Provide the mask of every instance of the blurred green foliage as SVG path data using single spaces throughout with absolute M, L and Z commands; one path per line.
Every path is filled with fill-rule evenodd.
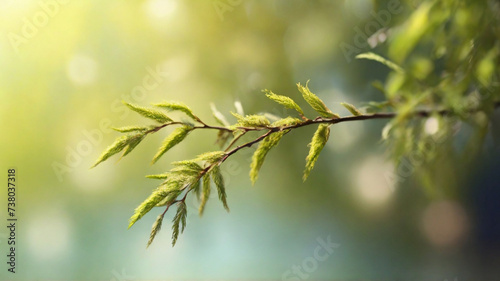
M 399 115 L 386 128 L 387 135 L 393 158 L 401 164 L 401 160 L 406 161 L 416 169 L 417 177 L 426 186 L 431 197 L 441 197 L 456 196 L 461 174 L 469 168 L 467 159 L 473 159 L 478 153 L 489 128 L 495 105 L 499 100 L 500 74 L 496 67 L 500 61 L 500 9 L 498 1 L 424 1 L 414 4 L 415 9 L 406 15 L 407 19 L 391 28 L 386 50 L 389 58 L 401 66 L 404 71 L 390 72 L 383 88 L 388 103 Z M 431 108 L 437 110 L 449 109 L 449 115 L 435 114 L 432 119 L 412 120 L 412 112 L 420 108 Z M 454 135 L 460 129 L 456 126 L 469 126 L 473 128 L 468 134 L 468 144 L 458 149 L 453 149 Z
M 359 54 L 355 58 L 376 61 L 385 65 L 391 70 L 385 84 L 378 87 L 385 94 L 386 100 L 374 109 L 395 112 L 394 117 L 383 130 L 383 138 L 387 141 L 398 169 L 388 177 L 391 182 L 404 182 L 410 171 L 403 171 L 402 167 L 415 172 L 431 198 L 446 198 L 456 196 L 457 182 L 452 180 L 440 181 L 441 177 L 452 178 L 468 165 L 455 164 L 459 153 L 464 160 L 475 156 L 488 129 L 489 117 L 500 100 L 500 95 L 497 90 L 500 85 L 499 74 L 495 72 L 495 66 L 499 61 L 500 36 L 499 19 L 500 9 L 498 3 L 490 1 L 479 2 L 433 1 L 423 1 L 417 5 L 404 22 L 385 27 L 385 33 L 390 33 L 387 45 L 388 59 L 371 52 Z M 320 124 L 311 142 L 303 179 L 308 177 L 330 135 L 330 128 L 341 116 L 332 112 L 318 96 L 299 83 L 298 88 L 306 102 L 320 115 L 312 119 L 307 118 L 300 107 L 293 99 L 265 90 L 267 97 L 289 109 L 295 109 L 303 120 L 298 120 L 292 124 L 286 123 L 294 117 L 278 118 L 281 125 L 272 124 L 264 114 L 243 115 L 232 113 L 237 120 L 236 125 L 221 127 L 211 127 L 195 115 L 186 105 L 171 101 L 157 106 L 183 111 L 201 126 L 196 126 L 187 122 L 174 121 L 160 111 L 127 104 L 129 108 L 162 124 L 145 131 L 131 135 L 126 139 L 120 138 L 104 152 L 95 165 L 125 149 L 125 156 L 147 135 L 170 125 L 183 125 L 166 138 L 162 146 L 153 159 L 153 164 L 167 151 L 184 140 L 190 131 L 197 129 L 216 129 L 219 133 L 217 142 L 223 146 L 227 138 L 223 134 L 229 131 L 235 138 L 225 150 L 224 157 L 201 166 L 191 160 L 167 173 L 166 180 L 137 208 L 130 225 L 167 197 L 166 210 L 172 205 L 179 202 L 185 211 L 185 198 L 191 190 L 198 189 L 202 178 L 216 169 L 231 155 L 258 142 L 261 142 L 252 157 L 250 177 L 254 184 L 267 155 L 289 131 L 307 125 L 314 120 L 323 120 L 331 124 Z M 474 128 L 469 139 L 469 146 L 454 152 L 453 147 L 453 127 L 460 123 L 471 124 Z M 387 3 L 388 9 L 375 12 L 376 19 L 389 21 L 392 13 L 398 12 L 393 6 L 400 2 L 393 0 Z M 266 132 L 256 139 L 229 150 L 242 136 L 253 131 L 262 131 Z M 223 176 L 219 173 L 213 177 L 219 192 L 219 196 L 227 209 L 225 187 L 218 183 Z M 369 120 L 370 114 L 364 115 L 352 105 L 342 102 L 353 116 L 366 116 Z M 152 242 L 161 225 L 162 215 L 154 224 L 148 245 Z M 174 219 L 173 244 L 177 240 L 179 224 L 178 215 Z M 230 7 L 215 5 L 220 15 L 228 11 Z M 210 187 L 204 184 L 203 193 L 209 193 Z M 203 195 L 201 206 L 205 205 L 208 196 Z M 188 165 L 197 165 L 194 173 Z M 214 110 L 214 116 L 222 114 Z

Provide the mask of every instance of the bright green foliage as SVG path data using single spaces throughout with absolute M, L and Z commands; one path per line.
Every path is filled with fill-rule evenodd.
M 169 126 L 184 124 L 168 136 L 153 160 L 153 164 L 167 151 L 184 140 L 191 131 L 204 128 L 217 131 L 217 144 L 222 148 L 218 151 L 204 153 L 191 160 L 174 162 L 172 169 L 162 174 L 146 176 L 150 178 L 163 180 L 159 187 L 137 207 L 130 221 L 130 227 L 154 207 L 164 206 L 167 210 L 177 202 L 177 212 L 174 218 L 172 238 L 174 245 L 185 226 L 187 210 L 185 202 L 186 196 L 192 191 L 200 199 L 199 214 L 202 215 L 211 191 L 211 178 L 217 188 L 218 196 L 224 206 L 228 210 L 224 180 L 221 174 L 220 167 L 226 159 L 240 150 L 259 144 L 250 164 L 250 180 L 254 183 L 269 151 L 276 146 L 286 133 L 304 126 L 319 125 L 311 141 L 303 178 L 307 179 L 328 139 L 331 125 L 339 122 L 377 118 L 393 118 L 382 131 L 383 140 L 387 143 L 396 162 L 415 155 L 422 155 L 415 170 L 431 197 L 446 192 L 453 194 L 460 178 L 454 181 L 460 174 L 456 169 L 455 159 L 468 159 L 480 150 L 480 144 L 487 134 L 495 104 L 500 100 L 500 74 L 497 69 L 500 64 L 500 28 L 499 7 L 495 1 L 433 1 L 422 0 L 414 3 L 414 9 L 404 9 L 401 15 L 395 15 L 387 29 L 389 38 L 379 50 L 388 50 L 383 56 L 372 53 L 359 54 L 357 58 L 377 61 L 389 67 L 386 81 L 372 84 L 385 96 L 385 101 L 367 103 L 367 111 L 381 113 L 377 115 L 366 115 L 351 104 L 341 103 L 351 114 L 363 118 L 341 117 L 331 111 L 320 98 L 311 92 L 307 85 L 296 84 L 304 99 L 319 115 L 310 119 L 305 117 L 302 108 L 290 98 L 265 90 L 267 97 L 289 109 L 296 110 L 302 119 L 291 117 L 281 118 L 267 114 L 245 116 L 240 102 L 234 102 L 239 114 L 233 113 L 237 120 L 236 124 L 230 124 L 222 113 L 211 105 L 214 118 L 222 127 L 211 126 L 201 121 L 185 104 L 174 102 L 155 104 L 170 111 L 181 111 L 203 126 L 197 126 L 172 121 L 164 112 L 125 103 L 129 108 L 145 117 L 160 122 L 157 126 L 135 126 L 116 128 L 119 132 L 131 134 L 118 138 L 99 158 L 94 166 L 122 151 L 125 157 L 147 136 Z M 466 124 L 471 130 L 470 142 L 466 144 L 462 155 L 456 155 L 453 137 L 458 123 Z M 163 213 L 157 219 L 152 228 L 148 246 L 161 228 Z M 438 121 L 439 129 L 428 128 L 428 116 Z M 261 134 L 249 142 L 242 141 L 254 134 Z M 388 1 L 376 0 L 376 7 Z M 231 137 L 232 143 L 225 145 Z
M 160 123 L 165 123 L 173 121 L 164 113 L 160 111 L 139 106 L 124 102 L 123 103 L 132 110 L 147 118 L 154 120 Z
M 201 198 L 201 182 L 202 182 L 201 180 L 197 180 L 196 183 L 192 184 L 191 186 L 191 190 L 195 193 L 198 200 L 202 199 Z
M 208 152 L 198 155 L 196 158 L 197 161 L 205 161 L 209 163 L 215 163 L 221 160 L 226 154 L 224 151 L 214 151 L 212 152 Z
M 181 228 L 180 230 L 181 234 L 184 231 L 186 223 L 187 211 L 186 205 L 184 201 L 181 201 L 177 203 L 177 212 L 173 219 L 173 223 L 172 228 L 173 232 L 172 233 L 172 245 L 173 247 L 176 243 L 179 233 L 179 228 Z
M 302 120 L 295 118 L 289 116 L 289 117 L 284 118 L 276 121 L 272 123 L 271 127 L 278 127 L 291 126 L 296 125 L 302 122 Z
M 199 174 L 203 169 L 199 164 L 192 160 L 183 160 L 185 161 L 181 161 L 173 162 L 172 165 L 177 166 L 170 171 L 171 172 L 178 173 L 188 175 L 195 176 Z
M 340 118 L 340 116 L 334 113 L 328 108 L 327 107 L 322 100 L 310 91 L 307 84 L 304 86 L 299 83 L 298 82 L 297 86 L 303 97 L 310 106 L 323 117 L 330 118 Z
M 498 1 L 417 1 L 413 8 L 403 11 L 399 18 L 395 18 L 387 44 L 379 50 L 388 50 L 382 55 L 400 67 L 393 67 L 383 83 L 382 92 L 385 96 L 387 106 L 382 105 L 384 111 L 390 110 L 397 113 L 397 117 L 386 126 L 382 133 L 383 138 L 396 165 L 402 160 L 412 159 L 413 155 L 422 155 L 414 170 L 415 178 L 424 188 L 430 198 L 436 198 L 437 194 L 443 192 L 439 196 L 455 196 L 466 167 L 465 163 L 471 163 L 484 140 L 492 119 L 476 118 L 478 116 L 491 116 L 494 103 L 500 100 L 500 73 L 497 68 L 500 63 L 500 23 Z M 428 108 L 429 111 L 449 110 L 450 114 L 440 121 L 438 131 L 430 134 L 426 118 L 416 118 L 414 111 Z M 459 149 L 453 142 L 458 134 L 465 148 Z M 460 128 L 471 128 L 467 132 L 456 134 L 455 130 L 460 123 Z M 435 119 L 439 114 L 431 114 Z M 464 163 L 458 159 L 467 159 Z M 383 1 L 377 0 L 383 6 Z
M 127 127 L 116 128 L 112 128 L 113 130 L 124 133 L 131 132 L 140 131 L 138 132 L 143 132 L 148 130 L 152 128 L 151 127 L 137 126 L 125 126 Z
M 436 6 L 435 15 L 432 15 L 431 11 L 432 9 L 438 1 L 423 1 L 411 15 L 403 25 L 403 27 L 399 32 L 405 32 L 403 36 L 394 35 L 394 41 L 389 47 L 389 55 L 394 58 L 398 62 L 402 62 L 421 39 L 430 28 L 441 24 L 444 20 L 448 19 L 450 6 L 445 9 L 440 9 Z
M 257 149 L 254 153 L 252 157 L 252 161 L 250 167 L 250 179 L 254 185 L 257 179 L 259 171 L 263 164 L 266 156 L 271 149 L 277 145 L 281 139 L 286 133 L 288 131 L 279 131 L 272 134 L 264 138 Z
M 404 73 L 404 71 L 400 66 L 389 60 L 381 56 L 371 52 L 367 52 L 369 53 L 363 53 L 356 56 L 356 59 L 364 59 L 373 60 L 381 63 L 385 65 L 395 71 L 400 73 Z
M 265 92 L 267 97 L 272 100 L 280 104 L 289 109 L 291 109 L 296 110 L 299 114 L 303 116 L 304 114 L 303 110 L 300 107 L 297 103 L 290 98 L 289 97 L 275 94 L 271 91 L 267 89 L 263 91 Z
M 146 178 L 153 179 L 166 179 L 171 175 L 168 173 L 163 173 L 163 174 L 147 175 L 146 174 Z
M 130 137 L 122 155 L 122 157 L 126 156 L 145 138 L 145 135 L 143 133 L 139 133 Z
M 117 138 L 114 143 L 109 146 L 101 155 L 98 159 L 93 165 L 92 168 L 96 166 L 110 157 L 118 153 L 124 149 L 131 141 L 131 136 L 124 136 Z
M 154 206 L 157 207 L 168 206 L 181 194 L 182 190 L 181 185 L 173 184 L 167 182 L 170 181 L 172 177 L 171 177 L 166 181 L 165 185 L 167 186 L 171 186 L 172 191 L 171 191 L 159 202 Z
M 164 216 L 164 214 L 160 214 L 155 221 L 155 223 L 153 224 L 149 240 L 148 239 L 147 247 L 149 247 L 153 241 L 158 232 L 161 230 L 162 223 Z
M 201 121 L 198 117 L 194 115 L 192 110 L 186 105 L 182 103 L 176 102 L 170 101 L 172 102 L 166 102 L 165 100 L 165 102 L 154 104 L 155 106 L 165 108 L 169 111 L 180 111 L 184 113 L 194 120 L 197 121 Z
M 199 215 L 201 216 L 203 214 L 205 206 L 210 196 L 211 188 L 210 175 L 207 173 L 203 175 L 202 182 L 202 189 L 201 200 L 199 208 Z
M 343 106 L 353 114 L 355 116 L 359 116 L 363 114 L 353 105 L 348 103 L 342 102 L 341 105 Z
M 218 196 L 223 205 L 225 209 L 229 212 L 229 208 L 227 204 L 226 193 L 225 189 L 224 180 L 222 176 L 220 168 L 218 165 L 214 165 L 212 169 L 211 170 L 211 176 L 214 182 L 218 192 Z
M 244 117 L 236 113 L 231 112 L 233 116 L 234 116 L 238 119 L 238 123 L 235 125 L 238 127 L 265 127 L 269 125 L 271 125 L 270 124 L 269 120 L 265 117 L 260 115 L 248 115 L 244 116 Z
M 308 177 L 314 166 L 321 152 L 328 140 L 330 133 L 330 124 L 320 124 L 314 135 L 310 144 L 309 143 L 310 148 L 309 153 L 306 159 L 306 167 L 304 173 L 303 180 L 305 181 Z
M 147 213 L 170 194 L 176 195 L 177 197 L 180 192 L 179 190 L 170 190 L 162 186 L 158 188 L 145 200 L 136 208 L 134 214 L 130 219 L 129 228 L 133 225 Z
M 164 140 L 162 145 L 154 157 L 152 161 L 154 163 L 165 153 L 170 149 L 181 142 L 188 134 L 192 129 L 192 127 L 190 126 L 183 126 L 176 129 Z
M 495 75 L 496 66 L 495 65 L 495 58 L 499 57 L 500 50 L 497 48 L 492 48 L 492 49 L 488 51 L 484 58 L 481 59 L 478 63 L 476 67 L 476 74 L 477 78 L 481 84 L 486 85 L 490 85 Z

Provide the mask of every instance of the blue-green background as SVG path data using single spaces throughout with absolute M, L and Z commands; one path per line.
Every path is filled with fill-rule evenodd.
M 17 168 L 17 274 L 6 272 L 7 228 L 0 227 L 1 259 L 0 280 L 118 280 L 124 273 L 128 280 L 252 280 L 256 279 L 281 280 L 283 273 L 310 257 L 318 245 L 317 239 L 329 239 L 341 245 L 307 277 L 311 280 L 463 280 L 494 273 L 493 265 L 499 262 L 497 189 L 498 150 L 489 145 L 484 156 L 470 172 L 470 181 L 461 183 L 463 195 L 432 201 L 411 177 L 399 185 L 392 184 L 385 176 L 395 170 L 379 139 L 385 121 L 340 124 L 333 127 L 330 139 L 308 181 L 302 184 L 302 173 L 313 128 L 302 128 L 289 134 L 268 157 L 255 186 L 250 185 L 248 169 L 252 148 L 234 156 L 223 166 L 231 212 L 226 213 L 214 195 L 203 217 L 198 217 L 196 200 L 188 199 L 188 226 L 173 249 L 170 245 L 170 225 L 167 221 L 151 247 L 146 249 L 150 228 L 159 210 L 154 210 L 128 231 L 128 220 L 134 209 L 158 183 L 143 176 L 168 170 L 171 161 L 191 158 L 205 151 L 215 150 L 215 132 L 196 131 L 153 166 L 149 162 L 169 129 L 149 137 L 133 153 L 116 163 L 116 157 L 91 170 L 90 165 L 119 134 L 107 128 L 148 122 L 124 108 L 121 100 L 143 105 L 164 100 L 177 100 L 186 103 L 203 119 L 213 123 L 210 108 L 211 101 L 223 112 L 235 111 L 233 103 L 240 100 L 246 113 L 269 112 L 283 117 L 287 112 L 260 93 L 266 88 L 295 99 L 306 109 L 294 84 L 311 79 L 309 87 L 335 111 L 343 115 L 349 114 L 339 103 L 345 101 L 355 104 L 384 98 L 369 84 L 376 79 L 384 79 L 388 69 L 373 62 L 354 60 L 351 53 L 347 58 L 340 47 L 342 42 L 354 45 L 356 30 L 375 20 L 370 12 L 375 8 L 372 2 L 363 0 L 347 1 L 191 1 L 169 0 L 127 1 L 19 1 L 1 1 L 0 18 L 0 121 L 2 132 L 0 143 L 1 173 L 5 183 L 8 168 Z M 402 3 L 403 13 L 392 15 L 391 23 L 401 21 L 413 8 Z M 1 225 L 5 223 L 6 190 L 0 192 Z M 447 222 L 458 237 L 440 239 L 441 231 L 450 234 Z M 144 78 L 155 85 L 140 94 L 137 89 L 144 86 Z M 150 71 L 160 71 L 163 76 L 152 76 Z M 44 24 L 30 27 L 37 20 Z

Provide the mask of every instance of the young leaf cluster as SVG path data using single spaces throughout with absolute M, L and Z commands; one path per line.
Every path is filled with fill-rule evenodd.
M 317 128 L 310 142 L 303 177 L 303 181 L 308 178 L 330 136 L 330 127 L 336 123 L 360 120 L 384 118 L 402 118 L 394 113 L 385 113 L 365 114 L 350 103 L 340 103 L 353 115 L 342 117 L 331 111 L 319 97 L 312 93 L 307 84 L 304 86 L 299 83 L 297 87 L 305 101 L 319 116 L 308 118 L 297 102 L 286 96 L 277 95 L 267 89 L 264 94 L 271 100 L 295 112 L 298 116 L 287 116 L 272 123 L 262 114 L 245 115 L 232 113 L 236 120 L 234 124 L 230 124 L 227 118 L 212 105 L 212 112 L 219 126 L 210 126 L 195 115 L 189 107 L 179 102 L 164 102 L 155 105 L 169 111 L 181 111 L 198 124 L 172 120 L 161 111 L 124 103 L 132 110 L 147 118 L 161 124 L 146 126 L 130 126 L 114 129 L 126 135 L 120 137 L 110 146 L 103 153 L 97 160 L 93 167 L 122 151 L 125 157 L 147 136 L 170 126 L 178 126 L 165 139 L 153 159 L 153 163 L 157 162 L 162 156 L 185 139 L 190 133 L 199 129 L 209 129 L 217 132 L 217 142 L 223 149 L 202 153 L 193 159 L 171 162 L 172 168 L 164 173 L 145 176 L 151 179 L 162 180 L 161 184 L 136 208 L 130 219 L 129 228 L 157 206 L 165 208 L 153 224 L 147 246 L 149 246 L 161 229 L 164 216 L 171 206 L 175 206 L 177 210 L 172 222 L 172 245 L 176 243 L 180 234 L 184 231 L 186 225 L 187 207 L 185 201 L 190 192 L 194 193 L 199 201 L 198 214 L 203 214 L 212 191 L 212 183 L 224 208 L 228 211 L 227 194 L 221 168 L 226 159 L 241 150 L 259 144 L 253 155 L 249 174 L 251 182 L 255 184 L 267 156 L 272 149 L 276 147 L 284 136 L 291 131 L 306 126 L 315 125 Z M 429 111 L 409 111 L 403 116 L 431 116 Z M 243 141 L 244 137 L 256 134 L 250 141 Z M 238 112 L 242 112 L 241 105 L 237 105 Z M 232 139 L 228 145 L 224 145 L 228 139 Z
M 185 200 L 190 192 L 194 193 L 200 202 L 198 210 L 199 215 L 203 214 L 211 193 L 212 183 L 224 208 L 229 211 L 226 189 L 221 170 L 221 166 L 226 159 L 240 150 L 258 143 L 258 148 L 253 154 L 250 166 L 250 177 L 252 184 L 256 182 L 259 173 L 270 150 L 277 146 L 282 138 L 290 131 L 307 125 L 318 124 L 318 129 L 314 135 L 310 147 L 310 152 L 306 159 L 306 168 L 304 174 L 304 180 L 309 175 L 318 157 L 328 138 L 330 124 L 338 121 L 340 117 L 327 108 L 323 101 L 309 90 L 308 86 L 297 84 L 298 88 L 304 99 L 320 116 L 312 119 L 307 118 L 301 107 L 289 97 L 275 94 L 268 90 L 264 91 L 266 96 L 286 108 L 294 110 L 299 118 L 291 116 L 284 117 L 272 123 L 262 114 L 243 115 L 236 113 L 231 113 L 236 119 L 235 124 L 230 124 L 227 118 L 212 105 L 213 116 L 220 126 L 211 126 L 204 122 L 185 104 L 171 101 L 154 104 L 158 109 L 144 107 L 127 103 L 125 105 L 142 116 L 161 124 L 146 126 L 128 126 L 114 129 L 127 135 L 119 137 L 98 159 L 93 167 L 108 159 L 119 152 L 123 151 L 123 156 L 127 155 L 148 135 L 170 126 L 178 126 L 165 139 L 151 162 L 156 163 L 164 154 L 184 140 L 193 131 L 200 129 L 209 129 L 217 131 L 217 143 L 223 148 L 228 139 L 232 139 L 231 143 L 223 150 L 207 152 L 199 155 L 195 159 L 171 162 L 172 168 L 164 173 L 146 176 L 147 178 L 161 180 L 161 184 L 135 210 L 130 219 L 129 228 L 142 218 L 155 207 L 165 207 L 164 212 L 158 216 L 152 227 L 147 246 L 151 244 L 162 226 L 164 215 L 171 206 L 177 206 L 177 211 L 172 222 L 172 243 L 175 244 L 179 235 L 184 230 L 187 211 Z M 183 112 L 199 125 L 173 120 L 160 110 L 164 108 L 167 112 L 176 111 Z M 261 135 L 250 141 L 236 146 L 243 137 L 254 132 L 261 132 Z M 344 104 L 356 117 L 362 113 L 351 105 Z M 241 104 L 237 104 L 237 111 L 242 112 Z
M 250 180 L 254 184 L 271 149 L 275 148 L 288 132 L 307 126 L 317 126 L 310 142 L 303 175 L 304 181 L 308 178 L 329 138 L 331 125 L 343 122 L 384 118 L 392 120 L 383 132 L 384 138 L 391 146 L 395 158 L 400 159 L 416 150 L 424 157 L 420 166 L 428 168 L 421 176 L 430 182 L 433 175 L 441 175 L 441 167 L 452 167 L 454 163 L 424 160 L 445 159 L 436 155 L 441 151 L 448 154 L 452 149 L 438 149 L 433 152 L 420 153 L 428 140 L 437 145 L 452 144 L 448 138 L 437 144 L 436 137 L 426 132 L 426 118 L 436 118 L 440 131 L 451 132 L 458 122 L 444 119 L 449 116 L 457 116 L 462 122 L 472 124 L 478 133 L 473 140 L 483 140 L 491 121 L 489 117 L 494 109 L 500 106 L 500 75 L 496 67 L 500 62 L 499 8 L 494 1 L 470 1 L 465 4 L 459 1 L 420 1 L 414 8 L 406 11 L 398 28 L 386 27 L 390 36 L 387 56 L 373 53 L 358 54 L 357 58 L 376 61 L 388 67 L 389 72 L 386 83 L 378 82 L 373 85 L 385 95 L 385 101 L 366 103 L 376 113 L 366 113 L 349 103 L 341 103 L 352 115 L 342 117 L 334 112 L 306 85 L 296 84 L 306 104 L 314 110 L 316 116 L 309 119 L 300 104 L 289 97 L 264 90 L 265 96 L 295 114 L 275 121 L 264 114 L 244 115 L 241 103 L 236 102 L 233 123 L 211 103 L 211 110 L 217 126 L 207 124 L 185 104 L 172 101 L 167 101 L 155 104 L 153 108 L 124 103 L 129 109 L 154 122 L 148 126 L 128 126 L 114 129 L 124 135 L 120 136 L 101 154 L 92 167 L 96 166 L 122 151 L 122 157 L 131 153 L 147 136 L 168 127 L 176 127 L 170 135 L 166 137 L 153 159 L 153 163 L 158 162 L 163 155 L 186 139 L 194 130 L 205 129 L 216 131 L 216 142 L 221 148 L 217 151 L 204 153 L 193 159 L 173 162 L 171 169 L 161 174 L 146 176 L 162 182 L 135 210 L 130 220 L 130 227 L 156 207 L 165 208 L 153 225 L 148 242 L 148 247 L 161 229 L 165 213 L 173 206 L 177 208 L 172 224 L 172 243 L 175 244 L 186 225 L 187 209 L 185 201 L 190 192 L 194 193 L 200 202 L 198 211 L 201 216 L 211 195 L 212 183 L 224 208 L 228 210 L 227 195 L 221 169 L 226 159 L 244 149 L 257 145 L 250 166 Z M 189 117 L 190 122 L 175 121 L 166 114 L 177 110 Z M 472 141 L 467 150 L 477 150 L 477 141 Z

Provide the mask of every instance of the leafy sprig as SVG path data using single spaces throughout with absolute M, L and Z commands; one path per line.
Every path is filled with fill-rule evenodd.
M 297 86 L 307 104 L 320 115 L 311 119 L 307 117 L 300 106 L 291 98 L 275 94 L 268 90 L 263 91 L 268 98 L 289 109 L 293 109 L 299 117 L 287 116 L 272 123 L 262 114 L 244 115 L 232 113 L 237 121 L 231 125 L 225 116 L 212 105 L 212 110 L 216 121 L 220 126 L 209 125 L 194 114 L 192 110 L 184 104 L 176 102 L 164 102 L 156 104 L 157 107 L 172 111 L 181 111 L 191 118 L 196 124 L 173 120 L 162 111 L 125 103 L 133 111 L 160 124 L 148 126 L 131 126 L 114 129 L 124 134 L 105 150 L 92 167 L 96 166 L 119 152 L 123 151 L 122 157 L 127 155 L 147 136 L 167 127 L 178 126 L 163 142 L 160 148 L 153 158 L 153 163 L 157 162 L 164 154 L 187 138 L 191 132 L 202 129 L 217 130 L 217 143 L 221 150 L 203 153 L 193 159 L 173 162 L 170 170 L 160 174 L 145 177 L 163 181 L 135 210 L 130 220 L 129 228 L 155 207 L 165 207 L 163 213 L 159 215 L 153 225 L 147 245 L 151 244 L 161 228 L 164 216 L 171 206 L 176 206 L 177 210 L 172 223 L 172 245 L 176 244 L 179 234 L 183 232 L 186 224 L 187 208 L 185 200 L 193 190 L 200 203 L 198 211 L 201 216 L 210 197 L 213 182 L 219 198 L 224 208 L 229 211 L 226 189 L 220 167 L 229 157 L 243 149 L 259 144 L 253 155 L 250 167 L 250 180 L 254 184 L 269 152 L 278 145 L 281 139 L 292 130 L 315 124 L 317 128 L 310 143 L 303 177 L 304 181 L 308 178 L 330 136 L 330 127 L 336 123 L 373 119 L 385 119 L 397 117 L 396 112 L 364 113 L 353 105 L 346 103 L 341 103 L 352 115 L 343 117 L 331 111 L 319 97 L 311 92 L 307 83 L 304 87 L 300 82 Z M 416 110 L 408 113 L 418 117 L 428 117 L 434 114 L 446 115 L 451 112 L 444 110 Z M 260 132 L 260 135 L 247 142 L 241 143 L 242 137 L 252 132 Z M 389 64 L 378 57 L 370 55 L 362 57 Z M 232 139 L 229 144 L 225 145 L 228 139 Z

